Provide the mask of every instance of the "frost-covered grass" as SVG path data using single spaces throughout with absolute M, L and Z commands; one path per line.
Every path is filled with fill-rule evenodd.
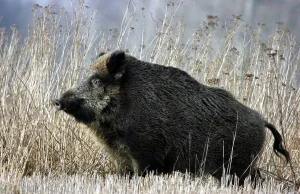
M 282 24 L 278 24 L 278 29 L 265 40 L 261 40 L 260 35 L 263 25 L 251 30 L 237 15 L 229 22 L 216 26 L 214 17 L 208 22 L 201 24 L 198 29 L 191 33 L 187 26 L 179 20 L 174 20 L 179 5 L 173 4 L 166 5 L 166 12 L 162 20 L 154 20 L 156 28 L 150 34 L 140 16 L 146 11 L 142 9 L 131 9 L 130 4 L 119 29 L 98 29 L 93 27 L 94 12 L 84 6 L 84 2 L 80 1 L 73 13 L 69 14 L 62 9 L 58 10 L 51 7 L 40 7 L 36 4 L 33 10 L 33 25 L 29 30 L 28 36 L 21 40 L 16 27 L 0 30 L 0 94 L 1 100 L 0 115 L 0 189 L 4 188 L 3 192 L 19 191 L 23 193 L 93 193 L 97 191 L 105 193 L 122 192 L 134 193 L 138 191 L 142 193 L 218 193 L 257 192 L 274 193 L 291 191 L 293 182 L 300 183 L 300 93 L 299 85 L 300 63 L 299 45 L 294 38 Z M 272 150 L 273 138 L 269 131 L 265 147 L 259 159 L 258 164 L 266 181 L 254 190 L 248 183 L 243 189 L 235 186 L 226 187 L 211 178 L 205 179 L 198 177 L 194 179 L 186 178 L 182 175 L 137 177 L 130 179 L 113 175 L 103 176 L 114 171 L 110 160 L 101 146 L 84 132 L 88 129 L 65 114 L 56 113 L 50 104 L 50 100 L 81 80 L 87 71 L 91 61 L 100 51 L 114 50 L 123 49 L 141 59 L 159 64 L 176 66 L 187 71 L 200 82 L 212 86 L 222 87 L 232 92 L 241 102 L 263 114 L 268 121 L 274 124 L 283 136 L 285 145 L 291 154 L 292 164 L 286 164 L 284 159 L 277 157 Z
M 174 193 L 186 194 L 195 193 L 219 193 L 281 193 L 296 192 L 297 188 L 276 182 L 278 181 L 271 180 L 265 181 L 262 185 L 258 185 L 255 189 L 247 182 L 243 188 L 235 185 L 229 186 L 224 186 L 211 177 L 203 178 L 199 177 L 193 178 L 184 174 L 176 173 L 170 176 L 162 176 L 150 175 L 143 178 L 134 176 L 136 177 L 131 178 L 108 174 L 104 177 L 93 175 L 60 175 L 55 177 L 49 176 L 38 176 L 26 177 L 19 179 L 14 179 L 11 182 L 11 177 L 0 176 L 0 185 L 4 185 L 0 191 L 6 193 L 6 192 L 25 193 L 29 194 L 34 193 L 52 194 L 57 193 L 104 193 L 108 194 L 125 193 L 143 193 L 147 194 Z

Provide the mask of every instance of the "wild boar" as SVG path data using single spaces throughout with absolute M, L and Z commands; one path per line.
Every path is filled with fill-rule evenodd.
M 263 147 L 265 139 L 266 127 L 270 129 L 275 139 L 273 147 L 276 154 L 281 153 L 289 162 L 290 158 L 288 151 L 283 148 L 281 136 L 274 126 L 269 123 L 257 112 L 240 103 L 228 92 L 220 88 L 210 87 L 201 84 L 185 72 L 177 68 L 154 64 L 142 61 L 121 51 L 116 51 L 109 53 L 101 53 L 99 57 L 91 66 L 92 72 L 88 78 L 77 86 L 65 92 L 60 98 L 52 101 L 57 110 L 61 110 L 74 117 L 78 121 L 87 125 L 100 142 L 106 146 L 114 161 L 119 172 L 124 173 L 136 173 L 143 176 L 150 171 L 158 173 L 170 173 L 174 171 L 197 173 L 201 171 L 211 174 L 220 180 L 223 172 L 238 175 L 241 184 L 249 174 L 254 181 L 257 172 L 256 161 Z

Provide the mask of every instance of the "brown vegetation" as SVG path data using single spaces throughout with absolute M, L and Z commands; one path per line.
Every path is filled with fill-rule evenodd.
M 0 29 L 0 92 L 1 96 L 0 119 L 0 170 L 1 174 L 0 185 L 10 181 L 13 186 L 15 181 L 25 176 L 47 175 L 98 174 L 104 174 L 114 169 L 102 148 L 86 135 L 84 126 L 76 124 L 72 118 L 63 114 L 59 114 L 51 107 L 50 100 L 81 80 L 93 57 L 101 51 L 112 50 L 121 48 L 146 61 L 175 66 L 186 70 L 198 80 L 205 84 L 224 88 L 232 92 L 241 102 L 258 111 L 277 127 L 283 136 L 285 145 L 291 155 L 291 165 L 287 165 L 284 160 L 275 156 L 272 150 L 273 139 L 270 133 L 264 150 L 258 162 L 264 176 L 268 180 L 272 178 L 278 181 L 266 182 L 266 187 L 273 191 L 281 191 L 294 182 L 300 184 L 300 107 L 299 70 L 300 56 L 299 46 L 294 38 L 282 24 L 278 24 L 278 29 L 265 41 L 260 40 L 260 32 L 264 26 L 260 26 L 255 30 L 250 28 L 237 16 L 229 25 L 212 27 L 205 23 L 188 38 L 185 37 L 185 25 L 177 21 L 175 26 L 173 19 L 177 9 L 174 4 L 174 12 L 166 11 L 165 18 L 157 23 L 156 34 L 149 34 L 153 39 L 149 42 L 145 42 L 143 30 L 140 35 L 141 39 L 132 46 L 127 42 L 137 36 L 134 29 L 130 28 L 135 15 L 127 10 L 120 30 L 96 31 L 91 28 L 91 17 L 83 4 L 79 4 L 72 16 L 66 13 L 61 9 L 57 14 L 51 6 L 45 7 L 35 6 L 33 12 L 34 25 L 29 30 L 28 36 L 23 39 L 19 36 L 17 28 L 13 25 L 10 30 Z M 185 186 L 184 179 L 148 177 L 152 181 L 156 180 L 163 185 L 165 180 L 169 185 L 174 181 L 183 181 Z M 222 37 L 216 44 L 213 36 L 217 33 Z M 144 180 L 138 179 L 137 182 L 145 184 Z M 124 184 L 124 180 L 116 179 Z

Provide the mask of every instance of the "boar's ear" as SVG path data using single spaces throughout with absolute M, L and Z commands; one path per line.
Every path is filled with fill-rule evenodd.
M 118 73 L 122 73 L 122 68 L 124 64 L 125 56 L 125 52 L 120 50 L 119 50 L 112 52 L 110 55 L 109 62 L 107 64 L 107 69 L 109 74 L 112 75 Z
M 97 55 L 97 59 L 98 58 L 106 54 L 105 52 L 101 52 Z

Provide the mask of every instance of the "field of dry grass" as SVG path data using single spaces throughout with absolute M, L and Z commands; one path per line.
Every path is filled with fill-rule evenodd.
M 271 193 L 292 192 L 298 189 L 294 183 L 300 184 L 300 70 L 300 54 L 299 45 L 283 24 L 278 24 L 277 30 L 266 40 L 261 40 L 260 36 L 263 26 L 253 29 L 246 25 L 239 16 L 233 17 L 232 21 L 216 27 L 214 18 L 210 18 L 190 35 L 186 35 L 187 27 L 179 21 L 173 21 L 178 5 L 167 5 L 165 17 L 157 23 L 154 34 L 147 34 L 143 29 L 143 23 L 134 23 L 138 13 L 128 9 L 119 30 L 113 29 L 98 29 L 92 28 L 94 14 L 80 2 L 72 14 L 67 14 L 63 9 L 57 10 L 51 7 L 42 7 L 35 5 L 33 11 L 33 24 L 24 40 L 19 36 L 17 27 L 13 26 L 8 30 L 0 29 L 0 91 L 1 98 L 0 115 L 0 193 L 12 192 L 31 193 L 175 193 L 233 193 L 258 192 Z M 170 176 L 156 176 L 150 175 L 145 178 L 135 177 L 131 179 L 107 173 L 114 171 L 110 160 L 101 146 L 95 143 L 85 132 L 87 128 L 65 114 L 56 113 L 49 101 L 83 79 L 93 58 L 100 51 L 123 49 L 141 59 L 152 62 L 181 68 L 187 71 L 198 80 L 207 85 L 225 88 L 233 93 L 241 102 L 263 114 L 266 119 L 275 125 L 283 136 L 285 145 L 291 154 L 292 164 L 286 164 L 285 160 L 276 156 L 272 150 L 273 138 L 269 132 L 263 153 L 259 159 L 258 164 L 266 181 L 254 189 L 247 182 L 244 187 L 226 186 L 217 182 L 211 177 L 192 177 L 176 173 Z

